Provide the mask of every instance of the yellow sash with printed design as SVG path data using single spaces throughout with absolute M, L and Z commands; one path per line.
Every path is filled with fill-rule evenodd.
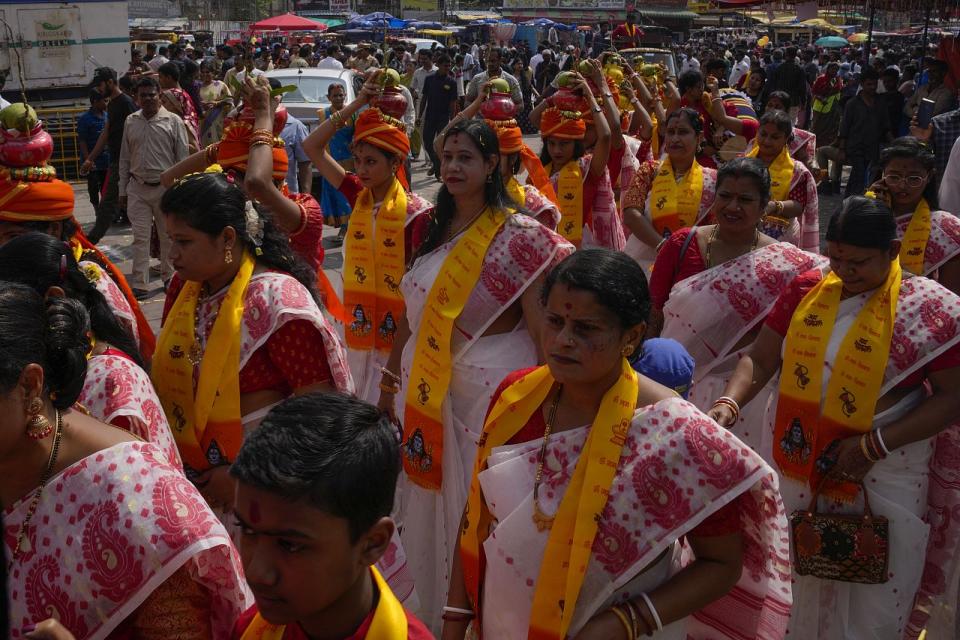
M 794 172 L 795 162 L 789 153 L 788 145 L 785 145 L 782 151 L 768 168 L 771 179 L 771 185 L 770 196 L 771 200 L 787 201 Z M 767 215 L 764 219 L 765 224 L 775 225 L 781 229 L 785 229 L 789 227 L 791 220 L 780 216 Z M 757 157 L 759 152 L 759 144 L 748 153 L 746 157 Z
M 787 200 L 794 172 L 794 168 L 795 162 L 789 153 L 788 145 L 785 145 L 782 151 L 769 167 L 769 171 L 771 178 L 771 200 Z M 759 144 L 748 152 L 747 157 L 757 157 L 759 152 Z
M 152 365 L 151 376 L 184 462 L 193 470 L 203 471 L 211 467 L 206 455 L 206 447 L 213 439 L 227 461 L 233 460 L 239 450 L 243 436 L 239 384 L 239 361 L 245 294 L 257 263 L 249 251 L 244 250 L 239 270 L 222 302 L 202 356 L 197 384 L 194 392 L 194 367 L 188 356 L 195 340 L 195 317 L 202 283 L 191 281 L 186 282 L 169 313 L 158 342 Z
M 604 509 L 636 408 L 639 377 L 624 358 L 621 377 L 605 394 L 583 450 L 553 521 L 535 591 L 528 638 L 535 640 L 564 640 L 574 613 L 574 606 L 563 607 L 563 603 L 576 604 L 582 586 L 601 515 Z M 506 443 L 518 433 L 541 406 L 556 383 L 547 366 L 541 366 L 522 377 L 504 390 L 489 414 L 481 436 L 461 531 L 461 556 L 468 595 L 476 607 L 479 601 L 481 580 L 480 547 L 488 534 L 492 517 L 483 498 L 479 477 L 492 450 Z
M 794 313 L 786 335 L 775 426 L 774 457 L 782 473 L 816 487 L 824 472 L 829 470 L 829 461 L 820 457 L 834 441 L 865 432 L 871 428 L 889 354 L 902 275 L 899 260 L 894 260 L 885 283 L 870 296 L 844 337 L 834 360 L 825 398 L 821 401 L 827 347 L 836 322 L 844 282 L 831 271 L 805 296 Z M 850 498 L 856 495 L 856 486 L 842 485 L 832 492 L 834 496 Z
M 369 567 L 372 573 L 379 592 L 379 598 L 370 627 L 365 636 L 371 640 L 406 640 L 408 636 L 408 621 L 403 607 L 375 567 Z M 264 620 L 258 612 L 241 637 L 241 640 L 282 640 L 286 629 L 286 625 L 274 625 Z
M 516 205 L 520 207 L 525 207 L 526 193 L 523 186 L 519 184 L 515 177 L 511 177 L 509 181 L 505 185 L 507 193 Z
M 442 482 L 443 430 L 442 407 L 449 386 L 452 368 L 451 338 L 454 325 L 480 277 L 485 255 L 491 242 L 506 220 L 506 212 L 486 209 L 460 238 L 445 259 L 427 297 L 417 337 L 405 401 L 403 442 L 402 447 L 404 469 L 410 479 L 420 486 L 439 492 Z
M 650 201 L 651 221 L 658 234 L 665 236 L 682 228 L 691 226 L 696 222 L 699 213 L 704 183 L 703 169 L 695 159 L 686 175 L 678 182 L 674 173 L 671 160 L 668 155 L 663 160 L 651 186 Z
M 557 188 L 558 204 L 561 214 L 561 220 L 557 231 L 566 239 L 579 248 L 583 237 L 584 216 L 583 187 L 583 176 L 579 161 L 575 159 L 567 163 L 559 172 Z M 544 167 L 548 175 L 553 175 L 554 171 L 552 163 Z
M 400 290 L 400 283 L 405 271 L 404 229 L 407 212 L 407 196 L 399 181 L 394 179 L 379 210 L 374 225 L 373 196 L 368 188 L 360 193 L 351 217 L 345 242 L 344 285 L 344 304 L 347 315 L 345 333 L 347 347 L 359 351 L 375 350 L 388 353 L 392 348 L 400 317 L 404 311 L 404 303 Z
M 932 223 L 930 207 L 925 199 L 921 199 L 912 216 L 901 241 L 901 248 L 899 254 L 900 263 L 904 269 L 916 275 L 923 275 L 927 242 L 930 236 Z

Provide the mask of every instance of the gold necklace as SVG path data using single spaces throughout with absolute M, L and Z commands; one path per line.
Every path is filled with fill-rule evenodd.
M 194 338 L 187 355 L 188 361 L 194 366 L 198 366 L 202 361 L 204 350 L 202 344 L 201 337 L 200 314 L 201 306 L 208 296 L 208 288 L 206 284 L 202 284 L 196 303 L 194 313 L 194 326 L 193 328 Z
M 451 240 L 458 235 L 464 230 L 470 226 L 483 212 L 487 207 L 485 203 L 477 213 L 472 216 L 467 222 L 459 226 L 459 227 L 455 233 L 451 228 L 447 233 L 447 238 L 449 242 Z
M 26 536 L 27 528 L 37 509 L 45 487 L 49 481 L 57 459 L 63 431 L 62 415 L 60 411 L 55 408 L 56 424 L 54 438 L 47 464 L 42 477 L 29 506 L 27 515 L 19 528 L 14 549 L 7 567 L 8 575 L 19 556 L 23 542 Z
M 708 269 L 712 267 L 711 256 L 711 251 L 713 243 L 715 242 L 718 236 L 719 225 L 716 224 L 707 242 L 706 247 L 705 265 Z M 751 252 L 757 249 L 759 242 L 759 229 L 755 229 L 755 236 L 750 251 Z M 691 233 L 695 233 L 695 231 L 691 231 Z
M 546 423 L 544 435 L 539 453 L 533 493 L 533 506 L 534 512 L 532 518 L 536 526 L 538 531 L 542 532 L 551 528 L 556 516 L 550 516 L 542 511 L 539 504 L 539 489 L 542 479 L 547 446 L 553 427 L 562 391 L 562 384 L 557 387 L 557 393 L 550 409 Z

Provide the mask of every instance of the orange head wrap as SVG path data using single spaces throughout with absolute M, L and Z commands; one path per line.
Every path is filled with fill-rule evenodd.
M 238 119 L 226 126 L 222 139 L 218 144 L 217 161 L 225 170 L 234 169 L 245 173 L 248 165 L 250 142 L 250 138 L 253 131 L 253 124 Z M 288 160 L 283 141 L 278 136 L 274 138 L 273 150 L 273 179 L 278 181 L 286 179 L 288 168 Z
M 580 140 L 584 138 L 586 127 L 584 121 L 577 114 L 577 117 L 569 117 L 555 107 L 550 107 L 543 112 L 540 125 L 541 131 L 541 137 L 544 139 L 551 137 L 563 139 Z
M 401 161 L 397 176 L 404 188 L 409 190 L 409 185 L 403 169 L 403 163 L 410 151 L 410 143 L 405 131 L 405 127 L 402 122 L 383 113 L 378 108 L 368 108 L 358 118 L 354 127 L 353 143 L 364 141 L 392 154 L 397 155 Z
M 49 176 L 55 174 L 51 167 L 21 168 L 4 168 L 0 169 L 0 220 L 10 222 L 33 221 L 56 221 L 69 219 L 73 216 L 74 202 L 73 190 L 69 184 Z M 45 177 L 35 181 L 28 172 L 42 172 Z
M 521 158 L 521 163 L 528 173 L 531 183 L 552 202 L 557 203 L 557 197 L 549 178 L 540 160 L 523 141 L 521 130 L 515 120 L 496 121 L 488 119 L 486 121 L 497 134 L 501 153 L 507 155 L 520 152 Z

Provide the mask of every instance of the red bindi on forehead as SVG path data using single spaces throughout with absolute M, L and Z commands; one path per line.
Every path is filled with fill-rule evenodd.
M 251 501 L 250 505 L 249 514 L 251 524 L 259 524 L 261 520 L 261 513 L 258 501 Z
M 568 302 L 564 304 L 566 310 L 572 310 L 573 306 L 571 303 Z

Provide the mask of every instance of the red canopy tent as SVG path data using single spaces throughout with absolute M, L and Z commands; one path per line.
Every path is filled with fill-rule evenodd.
M 328 25 L 305 18 L 292 13 L 285 14 L 265 19 L 250 25 L 250 31 L 304 31 L 315 30 L 320 31 L 326 30 Z

